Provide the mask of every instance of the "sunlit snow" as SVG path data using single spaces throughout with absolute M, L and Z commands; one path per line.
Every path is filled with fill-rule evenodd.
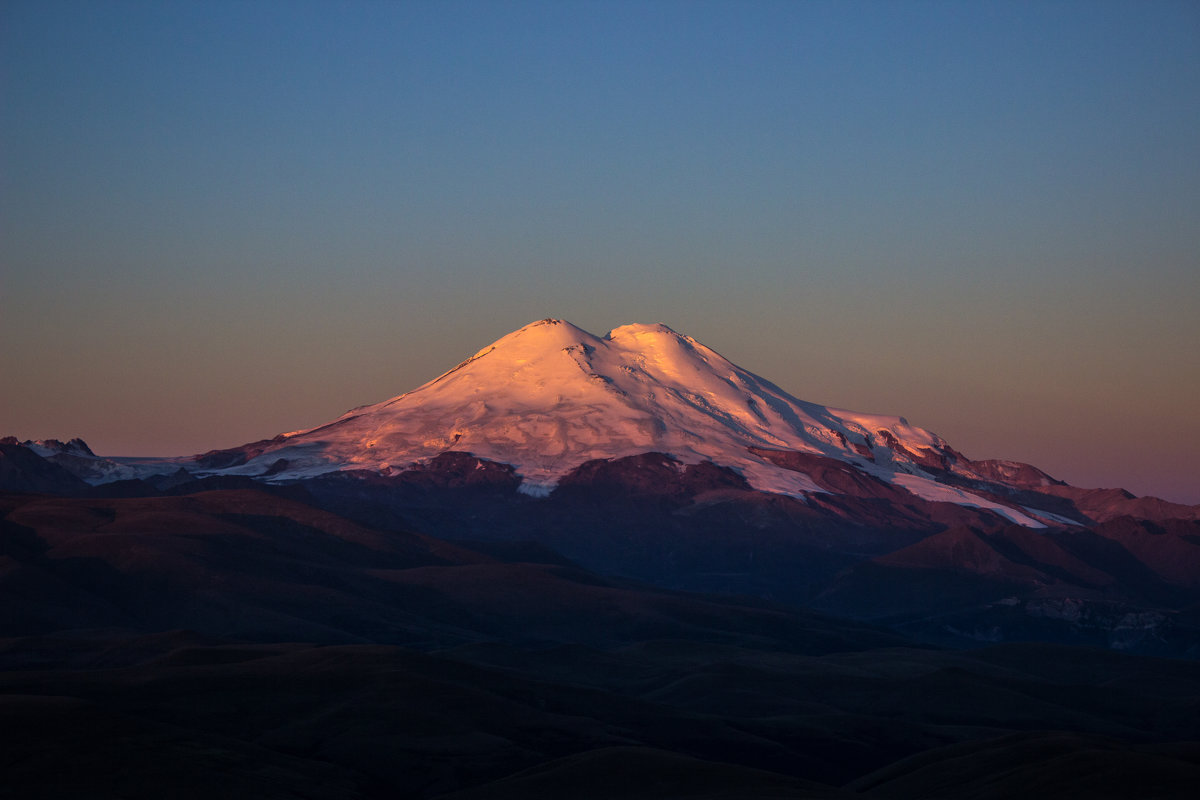
M 925 500 L 953 503 L 969 507 L 987 509 L 1000 514 L 1014 523 L 1033 528 L 1047 527 L 1043 523 L 1013 508 L 995 502 L 966 491 L 960 488 L 946 485 L 918 475 L 901 473 L 893 476 L 892 481 Z
M 398 470 L 446 451 L 460 451 L 513 466 L 523 480 L 522 491 L 538 497 L 549 493 L 561 477 L 586 461 L 661 451 L 687 464 L 709 460 L 737 470 L 755 489 L 801 497 L 821 490 L 807 475 L 782 468 L 748 451 L 750 447 L 797 450 L 850 461 L 923 497 L 996 510 L 1021 525 L 1042 526 L 1024 513 L 927 479 L 918 464 L 884 446 L 885 432 L 910 452 L 937 451 L 946 446 L 939 437 L 900 418 L 837 410 L 799 400 L 773 384 L 737 366 L 704 345 L 661 324 L 630 324 L 598 337 L 562 320 L 541 320 L 506 335 L 445 374 L 412 391 L 377 404 L 356 408 L 328 425 L 287 434 L 279 444 L 230 472 L 259 475 L 283 457 L 289 466 L 274 479 L 305 477 L 340 469 Z M 872 462 L 863 453 L 883 455 Z

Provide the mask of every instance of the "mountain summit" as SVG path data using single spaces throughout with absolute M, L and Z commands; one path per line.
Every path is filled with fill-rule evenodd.
M 1025 511 L 935 480 L 932 472 L 953 471 L 967 477 L 980 477 L 968 461 L 939 437 L 898 417 L 849 412 L 799 400 L 774 384 L 738 366 L 705 345 L 662 324 L 629 324 L 598 337 L 560 319 L 543 319 L 507 334 L 424 386 L 380 403 L 356 408 L 327 424 L 200 458 L 211 471 L 282 480 L 305 478 L 337 470 L 367 470 L 388 475 L 451 450 L 511 465 L 522 480 L 521 491 L 536 496 L 548 494 L 562 477 L 586 462 L 656 452 L 685 465 L 708 462 L 733 469 L 757 490 L 800 498 L 828 490 L 797 464 L 796 455 L 831 459 L 925 499 L 992 510 L 1017 523 L 1038 528 L 1043 523 Z

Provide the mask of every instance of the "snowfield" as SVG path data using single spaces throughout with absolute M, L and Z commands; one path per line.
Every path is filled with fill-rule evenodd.
M 787 469 L 749 451 L 750 447 L 804 452 L 838 459 L 924 498 L 995 510 L 1023 525 L 1041 528 L 1041 523 L 1020 510 L 932 480 L 921 464 L 954 453 L 941 438 L 900 418 L 832 409 L 797 399 L 770 382 L 739 367 L 706 346 L 661 324 L 625 324 L 600 338 L 562 320 L 548 319 L 529 324 L 499 339 L 453 369 L 417 389 L 376 404 L 359 407 L 328 424 L 283 435 L 246 463 L 219 472 L 257 476 L 272 470 L 272 481 L 302 478 L 337 470 L 397 471 L 450 450 L 512 465 L 523 480 L 522 491 L 535 496 L 549 494 L 560 478 L 587 461 L 661 451 L 687 465 L 707 460 L 737 470 L 755 489 L 803 498 L 822 489 L 804 473 Z

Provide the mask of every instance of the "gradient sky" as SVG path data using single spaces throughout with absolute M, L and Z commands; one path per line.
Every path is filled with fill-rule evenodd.
M 102 455 L 182 455 L 321 424 L 349 408 L 411 390 L 507 332 L 546 315 L 565 318 L 597 334 L 631 321 L 668 323 L 804 399 L 854 410 L 904 415 L 973 457 L 1027 460 L 1068 481 L 1200 503 L 1200 4 L 1193 2 L 493 2 L 3 2 L 0 15 L 0 436 L 84 438 Z

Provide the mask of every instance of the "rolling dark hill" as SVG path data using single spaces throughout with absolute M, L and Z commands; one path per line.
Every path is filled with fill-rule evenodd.
M 1056 645 L 1018 645 L 963 651 L 923 647 L 885 630 L 745 597 L 685 593 L 595 574 L 544 548 L 485 541 L 477 549 L 411 533 L 375 530 L 290 498 L 234 489 L 147 499 L 2 495 L 0 713 L 6 788 L 23 796 L 134 797 L 240 795 L 272 797 L 529 797 L 579 790 L 589 797 L 908 797 L 1048 785 L 1062 796 L 1122 797 L 1134 780 L 1154 796 L 1178 796 L 1193 786 L 1200 694 L 1193 663 Z M 1134 779 L 1105 781 L 1079 776 L 1107 765 Z

